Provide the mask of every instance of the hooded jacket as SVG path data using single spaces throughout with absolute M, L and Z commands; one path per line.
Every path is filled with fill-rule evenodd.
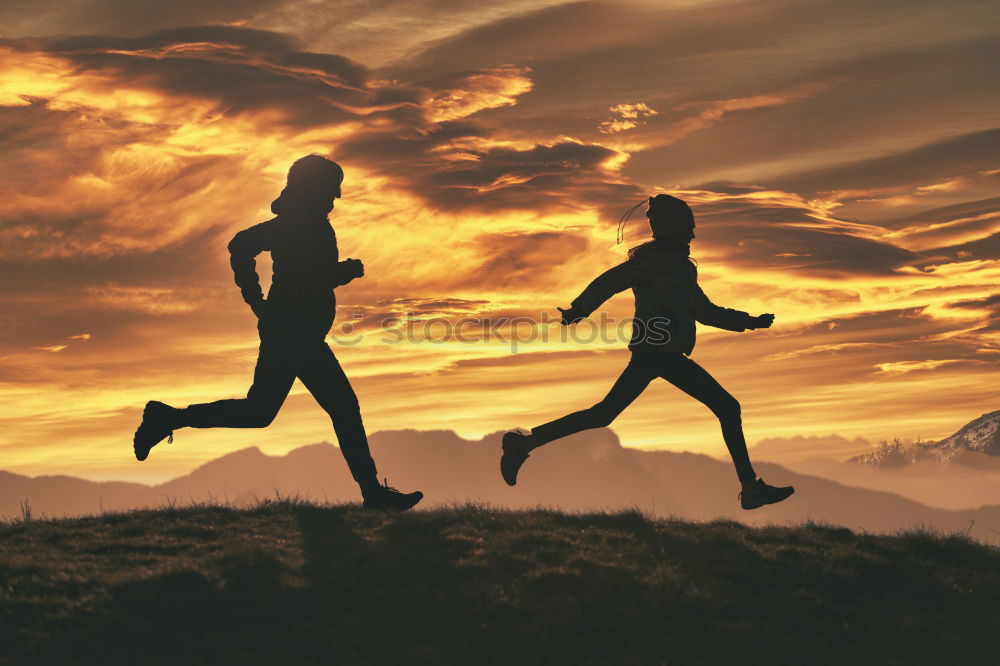
M 678 248 L 654 242 L 637 248 L 632 257 L 596 278 L 572 303 L 573 310 L 581 316 L 588 316 L 614 294 L 632 288 L 635 298 L 635 316 L 629 350 L 679 351 L 689 355 L 695 346 L 696 330 L 695 322 L 732 331 L 742 331 L 753 327 L 753 317 L 746 312 L 720 307 L 712 303 L 697 283 L 697 268 Z
M 228 246 L 235 281 L 245 300 L 261 320 L 261 324 L 280 321 L 304 332 L 326 335 L 333 323 L 336 303 L 334 289 L 351 281 L 355 275 L 347 262 L 340 262 L 336 235 L 325 214 L 305 211 L 283 201 L 284 195 L 271 205 L 278 217 L 238 232 Z M 272 283 L 265 302 L 256 269 L 256 255 L 269 250 L 272 258 Z

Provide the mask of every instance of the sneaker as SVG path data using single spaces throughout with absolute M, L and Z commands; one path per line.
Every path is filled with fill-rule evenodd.
M 423 493 L 419 491 L 408 493 L 403 493 L 398 490 L 387 485 L 387 478 L 382 485 L 376 485 L 374 490 L 364 493 L 363 507 L 367 509 L 388 510 L 406 511 L 416 505 L 423 497 Z
M 750 484 L 744 485 L 742 490 L 739 494 L 739 498 L 743 509 L 750 510 L 758 508 L 765 505 L 772 504 L 785 500 L 795 492 L 793 486 L 783 487 L 775 487 L 767 484 L 759 478 Z
M 529 452 L 533 449 L 530 435 L 525 435 L 516 431 L 512 431 L 504 434 L 502 438 L 502 454 L 500 462 L 500 471 L 505 482 L 510 486 L 515 486 L 519 470 L 529 456 Z
M 168 443 L 173 443 L 173 433 L 172 418 L 177 409 L 158 401 L 149 401 L 144 408 L 142 421 L 134 435 L 134 451 L 137 460 L 144 461 L 153 447 L 166 438 Z

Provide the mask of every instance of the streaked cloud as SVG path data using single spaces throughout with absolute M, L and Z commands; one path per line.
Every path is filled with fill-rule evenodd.
M 507 107 L 515 104 L 517 97 L 531 90 L 532 82 L 528 76 L 531 68 L 507 66 L 493 69 L 466 73 L 433 82 L 433 87 L 439 91 L 423 103 L 430 122 L 449 121 L 467 117 L 485 109 Z
M 624 363 L 618 341 L 576 341 L 555 323 L 519 326 L 567 304 L 597 273 L 623 260 L 627 246 L 649 237 L 641 214 L 626 225 L 626 245 L 613 244 L 618 216 L 651 193 L 669 191 L 692 203 L 698 223 L 693 251 L 705 290 L 721 305 L 778 314 L 775 329 L 741 335 L 705 329 L 695 356 L 743 401 L 749 438 L 839 433 L 868 438 L 944 434 L 995 405 L 1000 269 L 996 144 L 995 32 L 986 3 L 863 2 L 509 3 L 351 2 L 322 5 L 294 0 L 202 5 L 184 2 L 138 10 L 114 0 L 79 3 L 6 4 L 0 14 L 10 29 L 0 44 L 0 144 L 5 197 L 0 203 L 0 393 L 6 408 L 0 454 L 22 471 L 41 471 L 70 449 L 93 474 L 164 474 L 245 444 L 245 433 L 188 433 L 165 466 L 151 472 L 120 460 L 145 398 L 187 403 L 243 393 L 257 352 L 253 321 L 233 285 L 224 246 L 235 231 L 265 218 L 291 161 L 309 151 L 331 155 L 346 166 L 345 189 L 333 217 L 343 254 L 364 259 L 367 277 L 341 290 L 336 335 L 355 340 L 337 351 L 357 383 L 370 428 L 454 428 L 467 437 L 546 420 L 599 399 Z M 665 386 L 652 389 L 615 425 L 628 444 L 722 452 L 714 420 Z M 283 421 L 253 440 L 283 450 L 328 436 L 328 421 L 297 388 Z M 431 321 L 467 336 L 386 344 L 386 320 L 396 332 Z M 631 315 L 630 299 L 620 296 L 605 306 L 618 319 Z

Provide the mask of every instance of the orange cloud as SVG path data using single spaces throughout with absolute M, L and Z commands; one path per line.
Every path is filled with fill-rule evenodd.
M 599 132 L 606 134 L 611 134 L 635 128 L 646 118 L 657 115 L 659 112 L 644 103 L 638 102 L 630 104 L 625 103 L 612 106 L 608 108 L 613 114 L 611 118 L 600 123 Z
M 497 68 L 465 74 L 448 84 L 452 88 L 436 92 L 424 102 L 428 120 L 434 123 L 464 118 L 486 109 L 499 108 L 515 104 L 517 97 L 530 91 L 534 85 L 528 75 L 531 69 L 526 67 L 505 66 Z
M 132 37 L 85 37 L 8 41 L 0 53 L 0 121 L 7 195 L 0 203 L 0 301 L 6 312 L 0 339 L 0 396 L 5 405 L 0 454 L 23 471 L 44 471 L 67 456 L 93 474 L 165 474 L 248 443 L 246 432 L 191 433 L 154 472 L 121 461 L 143 400 L 154 397 L 182 404 L 244 393 L 257 349 L 252 320 L 233 285 L 224 245 L 236 230 L 266 218 L 290 161 L 314 150 L 343 161 L 348 178 L 333 217 L 344 255 L 364 258 L 367 277 L 341 290 L 336 336 L 359 338 L 337 350 L 357 384 L 369 427 L 454 428 L 466 436 L 543 421 L 601 398 L 625 360 L 619 340 L 580 341 L 541 316 L 565 305 L 599 272 L 625 259 L 626 246 L 614 246 L 614 224 L 621 212 L 655 191 L 670 191 L 692 203 L 699 224 L 693 249 L 706 292 L 721 305 L 779 315 L 775 329 L 741 335 L 704 329 L 696 354 L 744 402 L 750 439 L 834 431 L 873 438 L 953 430 L 967 411 L 993 410 L 998 338 L 995 293 L 1000 277 L 996 246 L 996 202 L 983 195 L 995 176 L 976 147 L 994 136 L 980 132 L 932 149 L 942 172 L 907 171 L 912 152 L 790 177 L 672 187 L 652 170 L 639 177 L 627 169 L 648 148 L 706 140 L 705 150 L 736 160 L 730 143 L 709 138 L 759 112 L 789 110 L 823 96 L 846 80 L 828 71 L 823 84 L 795 82 L 667 96 L 623 94 L 561 106 L 545 96 L 566 91 L 547 63 L 490 64 L 402 79 L 337 55 L 307 52 L 287 36 L 235 27 L 201 26 Z M 713 417 L 665 386 L 654 387 L 616 426 L 629 444 L 722 452 Z M 253 434 L 253 441 L 277 451 L 329 437 L 329 422 L 298 388 L 274 430 Z M 391 316 L 397 329 L 423 324 L 463 329 L 471 341 L 429 335 L 388 344 L 385 323 Z M 605 305 L 617 324 L 632 312 L 625 295 Z M 640 215 L 626 229 L 630 245 L 649 237 Z M 649 100 L 612 106 L 607 133 L 597 129 L 611 99 Z M 909 199 L 891 215 L 876 199 L 890 196 Z M 538 119 L 563 114 L 554 130 Z

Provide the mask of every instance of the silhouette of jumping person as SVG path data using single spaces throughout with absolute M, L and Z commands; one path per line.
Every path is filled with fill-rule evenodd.
M 734 331 L 770 327 L 775 315 L 765 314 L 755 317 L 743 312 L 714 305 L 698 286 L 696 267 L 689 257 L 695 226 L 693 213 L 683 200 L 664 194 L 649 198 L 647 211 L 653 239 L 630 250 L 627 261 L 598 276 L 566 310 L 559 308 L 563 325 L 571 325 L 587 317 L 611 296 L 631 287 L 634 293 L 636 309 L 630 343 L 631 359 L 605 398 L 595 405 L 531 429 L 528 435 L 512 430 L 502 438 L 501 475 L 511 487 L 516 483 L 518 472 L 532 450 L 557 439 L 587 429 L 608 426 L 658 376 L 705 404 L 720 421 L 723 437 L 734 462 L 742 488 L 739 497 L 743 509 L 752 509 L 784 500 L 795 491 L 792 487 L 772 487 L 757 477 L 749 458 L 742 428 L 740 405 L 710 374 L 689 357 L 695 343 L 695 322 Z
M 258 320 L 260 347 L 253 382 L 246 398 L 220 400 L 178 409 L 157 401 L 148 402 L 133 440 L 136 459 L 144 461 L 153 447 L 165 438 L 172 442 L 174 430 L 185 427 L 264 428 L 274 421 L 297 376 L 330 416 L 342 452 L 368 508 L 408 510 L 423 498 L 422 492 L 402 493 L 378 482 L 375 464 L 371 456 L 357 398 L 336 356 L 324 340 L 335 317 L 335 289 L 365 275 L 362 262 L 356 258 L 340 261 L 335 233 L 328 220 L 335 199 L 340 197 L 344 173 L 338 164 L 319 155 L 309 155 L 296 161 L 289 169 L 286 186 L 270 208 L 277 217 L 238 232 L 228 246 L 236 284 Z M 270 250 L 274 277 L 265 300 L 256 271 L 256 255 Z

